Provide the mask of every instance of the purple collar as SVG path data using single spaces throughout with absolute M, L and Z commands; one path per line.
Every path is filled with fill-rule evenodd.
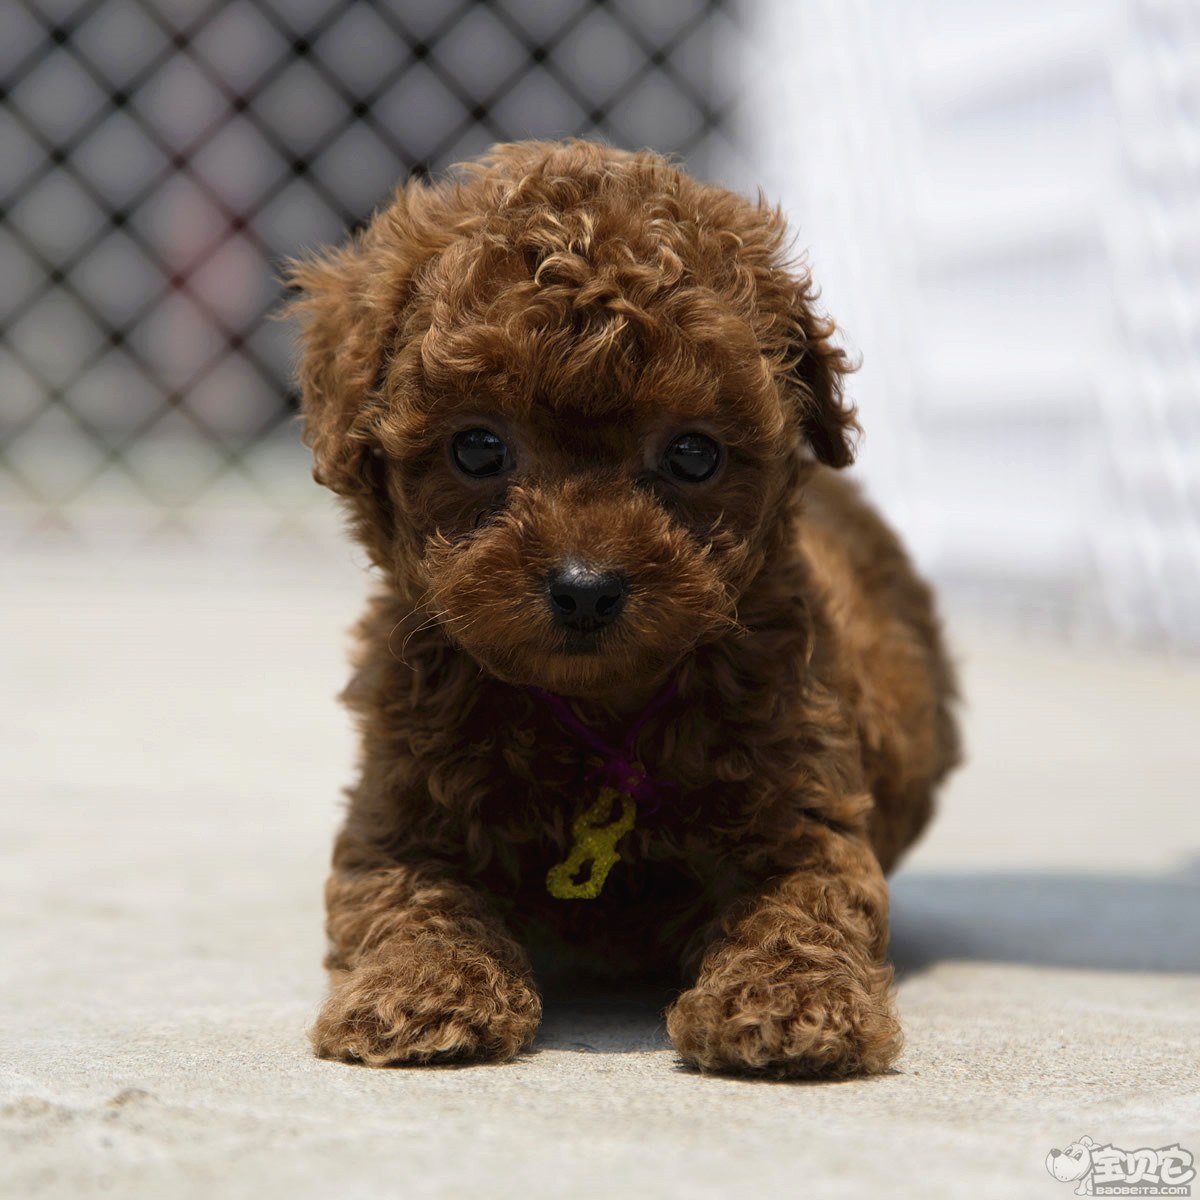
M 636 741 L 650 720 L 678 695 L 679 681 L 677 675 L 647 705 L 633 722 L 620 746 L 613 746 L 597 735 L 594 730 L 577 717 L 563 697 L 532 685 L 529 690 L 541 698 L 550 708 L 560 722 L 601 757 L 601 764 L 587 776 L 631 797 L 640 804 L 645 804 L 647 814 L 657 811 L 666 797 L 662 793 L 675 788 L 672 783 L 651 778 L 636 759 L 634 753 Z

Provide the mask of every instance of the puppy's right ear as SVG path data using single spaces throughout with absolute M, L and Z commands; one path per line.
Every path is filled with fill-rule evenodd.
M 288 262 L 284 281 L 299 294 L 287 307 L 284 316 L 299 318 L 301 352 L 297 371 L 304 424 L 304 440 L 314 454 L 314 479 L 342 496 L 363 495 L 371 490 L 370 456 L 372 419 L 380 405 L 379 382 L 385 355 L 389 352 L 395 324 L 384 321 L 370 292 L 365 238 L 361 235 L 348 245 L 307 259 Z

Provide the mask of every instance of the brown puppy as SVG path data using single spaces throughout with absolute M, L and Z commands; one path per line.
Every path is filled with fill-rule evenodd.
M 302 404 L 318 480 L 340 494 L 379 573 L 379 588 L 360 626 L 356 671 L 345 695 L 362 731 L 362 764 L 326 890 L 333 990 L 312 1033 L 318 1055 L 380 1065 L 475 1057 L 509 1058 L 532 1041 L 542 1011 L 529 956 L 536 947 L 567 947 L 613 970 L 676 974 L 687 986 L 668 1012 L 668 1030 L 683 1059 L 702 1068 L 834 1077 L 886 1069 L 901 1044 L 889 997 L 887 872 L 929 819 L 933 788 L 957 759 L 952 680 L 929 596 L 889 529 L 831 469 L 851 462 L 855 417 L 839 386 L 848 366 L 805 274 L 783 263 L 785 228 L 777 212 L 689 178 L 660 157 L 577 142 L 502 146 L 446 183 L 407 185 L 351 245 L 291 267 L 303 329 Z M 606 848 L 620 857 L 604 879 Z

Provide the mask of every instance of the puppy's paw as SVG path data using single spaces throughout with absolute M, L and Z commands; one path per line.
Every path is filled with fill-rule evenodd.
M 541 1016 L 541 1000 L 531 983 L 504 967 L 478 948 L 434 939 L 423 939 L 398 949 L 384 961 L 365 964 L 343 976 L 329 996 L 309 1036 L 318 1057 L 382 1066 L 465 1060 L 508 1060 L 533 1041 Z
M 890 969 L 874 966 L 862 979 L 846 973 L 788 971 L 749 957 L 740 971 L 735 968 L 701 978 L 696 986 L 679 997 L 667 1015 L 667 1029 L 682 1059 L 706 1072 L 729 1072 L 789 1078 L 830 1079 L 883 1072 L 896 1059 L 903 1039 L 889 999 Z

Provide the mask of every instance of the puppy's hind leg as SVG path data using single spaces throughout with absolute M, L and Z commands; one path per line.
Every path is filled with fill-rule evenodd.
M 668 1032 L 684 1060 L 704 1070 L 803 1078 L 834 1078 L 882 1072 L 894 1061 L 902 1042 L 890 1002 L 891 967 L 884 962 L 887 939 L 887 888 L 878 862 L 864 836 L 839 833 L 815 821 L 802 833 L 803 864 L 780 875 L 759 895 L 737 903 L 721 922 L 722 933 L 704 957 L 696 984 L 680 996 L 667 1015 Z
M 381 1066 L 477 1059 L 508 1060 L 533 1041 L 541 1016 L 541 1004 L 524 950 L 512 939 L 482 896 L 430 863 L 401 864 L 360 871 L 335 870 L 327 885 L 328 930 L 332 947 L 327 962 L 334 985 L 309 1036 L 319 1057 Z

